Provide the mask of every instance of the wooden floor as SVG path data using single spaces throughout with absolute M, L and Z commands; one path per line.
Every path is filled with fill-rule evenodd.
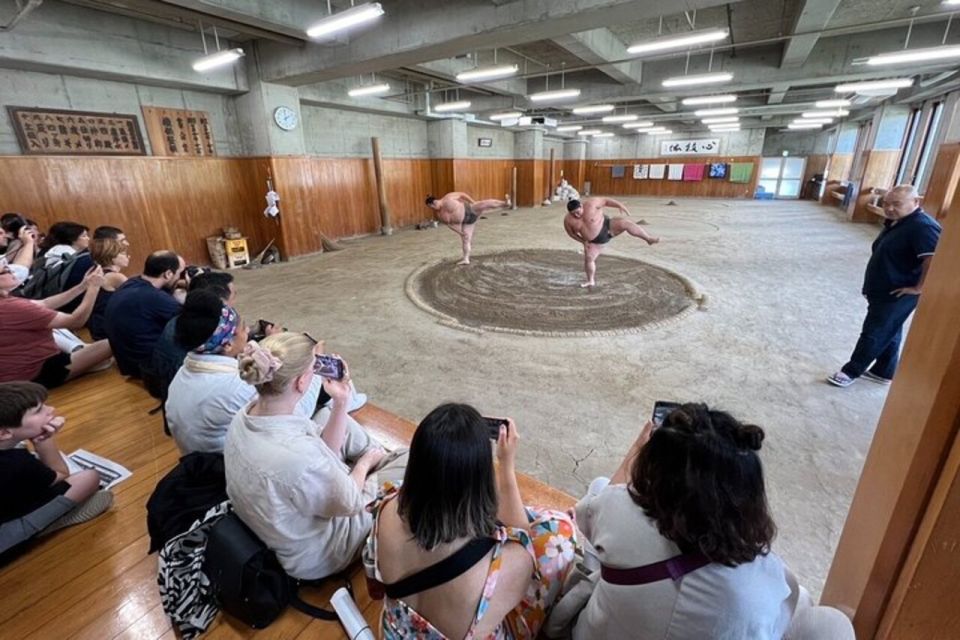
M 111 511 L 91 522 L 66 529 L 36 543 L 30 551 L 0 571 L 0 637 L 20 640 L 84 638 L 101 640 L 117 638 L 148 640 L 177 638 L 161 606 L 156 583 L 156 554 L 149 555 L 145 504 L 157 483 L 176 463 L 180 456 L 172 439 L 164 435 L 160 416 L 147 414 L 157 403 L 139 384 L 128 382 L 113 369 L 76 380 L 51 394 L 50 402 L 68 421 L 57 440 L 65 454 L 81 448 L 116 461 L 132 471 L 134 475 L 115 488 L 115 503 Z M 269 628 L 258 632 L 221 613 L 204 638 L 212 638 L 346 638 L 338 623 L 315 620 L 291 608 Z M 408 443 L 415 425 L 368 404 L 353 415 L 386 443 Z M 519 478 L 525 503 L 565 509 L 573 504 L 572 497 L 527 477 Z M 377 631 L 380 601 L 370 601 L 360 566 L 353 570 L 352 578 L 357 604 Z M 303 592 L 305 599 L 325 606 L 330 593 L 341 585 L 331 583 Z

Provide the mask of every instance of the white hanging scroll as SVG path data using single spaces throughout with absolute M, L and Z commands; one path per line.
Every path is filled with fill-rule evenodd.
M 660 156 L 666 156 L 691 155 L 717 155 L 719 152 L 719 139 L 698 139 L 694 140 L 675 140 L 661 141 L 661 145 Z

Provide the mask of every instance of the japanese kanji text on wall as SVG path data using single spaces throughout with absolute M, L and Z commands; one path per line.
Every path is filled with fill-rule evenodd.
M 665 156 L 690 155 L 719 155 L 719 139 L 697 139 L 695 140 L 677 140 L 661 141 L 661 146 L 660 155 Z
M 170 108 L 143 106 L 142 110 L 153 154 L 160 156 L 215 156 L 216 152 L 209 117 L 206 112 Z
M 7 106 L 7 110 L 23 153 L 45 155 L 145 155 L 145 149 L 139 127 L 137 116 L 133 115 Z

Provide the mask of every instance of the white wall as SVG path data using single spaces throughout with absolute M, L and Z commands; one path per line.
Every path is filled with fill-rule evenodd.
M 472 125 L 467 125 L 467 154 L 469 158 L 514 159 L 514 135 L 512 131 L 505 129 Z M 477 141 L 481 138 L 492 139 L 492 147 L 480 147 Z
M 719 139 L 720 142 L 718 152 L 708 155 L 725 156 L 761 155 L 764 145 L 764 129 L 748 129 L 739 132 L 721 133 L 679 133 L 663 136 L 639 134 L 609 138 L 591 139 L 587 149 L 587 160 L 643 158 L 660 158 L 661 142 L 676 140 Z M 682 161 L 682 156 L 669 156 L 676 157 Z
M 419 119 L 342 110 L 308 105 L 302 105 L 304 145 L 309 155 L 332 157 L 371 157 L 371 137 L 379 136 L 382 154 L 386 157 L 428 158 L 427 122 Z

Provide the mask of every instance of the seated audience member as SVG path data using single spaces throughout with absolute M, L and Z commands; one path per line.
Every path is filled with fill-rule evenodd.
M 154 348 L 167 322 L 179 313 L 181 307 L 173 298 L 170 292 L 184 269 L 184 260 L 173 251 L 159 251 L 153 253 L 146 259 L 142 275 L 127 280 L 114 293 L 107 304 L 103 326 L 122 374 L 135 377 L 141 377 L 141 365 L 148 364 Z
M 35 227 L 28 224 L 27 220 L 17 213 L 8 213 L 3 215 L 0 224 L 0 255 L 8 257 L 8 261 L 10 269 L 21 283 L 26 280 L 33 264 L 38 242 L 38 233 Z M 9 249 L 10 255 L 6 256 Z
M 93 263 L 101 267 L 104 272 L 104 282 L 96 300 L 87 325 L 94 340 L 106 339 L 106 334 L 104 328 L 104 318 L 108 302 L 118 287 L 125 283 L 128 277 L 121 272 L 129 265 L 129 257 L 126 246 L 118 240 L 106 238 L 93 240 L 90 252 Z
M 587 566 L 599 559 L 601 576 L 573 628 L 573 639 L 622 638 L 661 638 L 667 640 L 722 638 L 745 640 L 791 638 L 854 639 L 852 625 L 838 610 L 810 606 L 809 596 L 798 586 L 779 556 L 769 550 L 777 528 L 768 511 L 762 466 L 758 453 L 765 434 L 759 426 L 741 423 L 726 412 L 710 410 L 703 404 L 685 404 L 669 414 L 658 429 L 647 423 L 609 483 L 599 477 L 576 507 L 577 524 L 589 542 Z M 675 561 L 668 573 L 666 561 Z
M 6 264 L 5 259 L 0 259 L 0 382 L 31 380 L 50 388 L 60 386 L 66 381 L 102 366 L 110 361 L 111 351 L 107 341 L 102 340 L 67 353 L 61 352 L 54 339 L 53 330 L 79 328 L 85 324 L 91 312 L 103 279 L 102 270 L 98 267 L 90 271 L 81 284 L 63 293 L 41 300 L 28 300 L 10 295 L 19 284 Z M 83 298 L 80 305 L 70 314 L 55 311 L 63 302 L 82 294 Z
M 92 251 L 78 255 L 73 267 L 67 277 L 65 285 L 68 288 L 73 286 L 79 282 L 86 271 L 95 264 L 92 255 Z M 129 250 L 130 245 L 123 231 L 117 227 L 109 226 L 100 226 L 94 230 L 92 243 L 101 240 L 116 240 L 123 246 L 125 250 Z M 69 306 L 61 309 L 65 311 L 70 311 Z
M 386 454 L 361 428 L 351 428 L 345 406 L 350 393 L 348 370 L 342 380 L 324 379 L 322 384 L 334 401 L 333 413 L 323 428 L 308 418 L 296 415 L 296 407 L 313 382 L 315 354 L 321 346 L 305 334 L 281 333 L 266 337 L 260 346 L 250 342 L 239 364 L 241 378 L 256 387 L 257 398 L 236 414 L 227 433 L 224 454 L 228 494 L 237 514 L 275 554 L 288 574 L 299 579 L 320 579 L 343 569 L 356 558 L 373 521 L 365 506 L 375 498 L 383 482 L 398 482 L 402 476 L 407 453 Z
M 6 489 L 0 493 L 0 553 L 7 552 L 38 534 L 51 532 L 63 527 L 86 521 L 107 510 L 112 503 L 112 493 L 98 490 L 100 479 L 96 470 L 85 470 L 70 474 L 54 435 L 64 426 L 65 418 L 56 416 L 54 408 L 46 405 L 47 391 L 40 385 L 28 382 L 0 382 L 0 482 Z M 18 445 L 27 442 L 31 444 L 33 452 Z
M 508 419 L 495 436 L 477 411 L 466 404 L 444 404 L 435 409 L 419 424 L 412 441 L 407 469 L 400 489 L 388 492 L 375 508 L 375 524 L 363 556 L 368 575 L 383 584 L 386 594 L 382 617 L 384 639 L 407 638 L 415 630 L 418 638 L 535 638 L 575 559 L 576 528 L 567 514 L 547 510 L 537 511 L 523 506 L 516 478 L 515 459 L 519 438 L 515 424 Z M 439 563 L 453 563 L 456 570 L 440 579 L 426 577 Z M 491 450 L 492 437 L 496 445 L 497 466 Z
M 235 310 L 224 304 L 212 288 L 190 292 L 176 323 L 178 344 L 191 349 L 169 387 L 168 398 L 165 405 L 167 422 L 181 453 L 185 455 L 194 452 L 222 452 L 227 431 L 235 415 L 256 398 L 256 390 L 240 378 L 237 359 L 247 347 L 248 330 Z M 295 414 L 309 418 L 315 415 L 322 428 L 330 412 L 316 412 L 321 389 L 321 378 L 315 375 L 309 388 L 295 408 Z M 348 415 L 347 422 L 354 422 Z
M 78 252 L 88 249 L 90 239 L 88 227 L 75 222 L 63 221 L 52 225 L 41 247 L 44 265 L 49 267 L 69 257 Z

